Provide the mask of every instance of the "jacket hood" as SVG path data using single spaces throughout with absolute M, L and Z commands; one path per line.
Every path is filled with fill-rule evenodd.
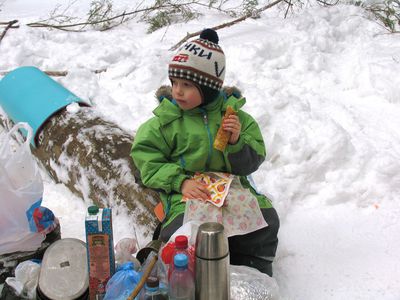
M 216 100 L 202 108 L 198 107 L 188 111 L 182 111 L 177 104 L 173 103 L 172 92 L 171 86 L 161 86 L 156 92 L 155 96 L 160 103 L 158 107 L 153 110 L 154 115 L 158 117 L 161 125 L 165 125 L 181 117 L 185 113 L 190 114 L 194 114 L 198 113 L 202 110 L 212 110 L 218 107 L 221 111 L 225 111 L 228 106 L 232 106 L 235 111 L 237 111 L 245 104 L 246 100 L 241 94 L 240 90 L 235 87 L 224 87 L 222 90 L 220 95 L 217 100 Z
M 172 87 L 167 85 L 161 85 L 157 90 L 155 94 L 156 99 L 161 103 L 164 98 L 166 98 L 170 100 L 170 101 L 173 99 L 172 94 Z M 233 96 L 238 99 L 242 97 L 242 93 L 241 92 L 237 87 L 233 86 L 225 86 L 222 88 L 222 92 L 226 98 L 230 98 L 228 97 Z

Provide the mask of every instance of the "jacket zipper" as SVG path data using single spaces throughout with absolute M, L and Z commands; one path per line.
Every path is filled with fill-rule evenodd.
M 208 171 L 211 159 L 212 150 L 212 146 L 213 142 L 212 141 L 212 137 L 208 123 L 208 120 L 207 113 L 203 108 L 202 110 L 203 116 L 203 120 L 206 128 L 209 140 L 209 149 L 206 164 L 206 171 Z

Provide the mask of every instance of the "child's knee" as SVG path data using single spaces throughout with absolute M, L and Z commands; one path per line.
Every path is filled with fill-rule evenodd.
M 183 222 L 184 214 L 181 214 L 177 216 L 167 225 L 162 227 L 161 230 L 159 239 L 164 242 L 167 243 L 170 238 L 183 224 Z
M 280 220 L 275 208 L 264 208 L 266 209 L 261 209 L 263 216 L 265 220 L 268 224 L 268 231 L 270 231 L 272 235 L 273 234 L 277 235 L 278 232 L 280 227 Z

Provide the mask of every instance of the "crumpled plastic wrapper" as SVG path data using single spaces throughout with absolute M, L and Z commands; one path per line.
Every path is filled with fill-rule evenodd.
M 138 243 L 136 239 L 134 238 L 124 238 L 119 241 L 118 242 L 115 247 L 115 259 L 118 265 L 122 265 L 127 262 L 133 262 L 134 264 L 134 270 L 136 271 L 140 268 L 141 264 L 137 258 L 133 256 L 138 250 Z
M 36 299 L 36 288 L 38 284 L 39 275 L 40 271 L 40 264 L 29 260 L 19 263 L 15 270 L 15 277 L 8 277 L 6 280 L 7 284 L 14 289 L 15 295 L 23 297 L 20 299 Z
M 231 300 L 277 300 L 281 299 L 279 292 L 279 288 L 275 279 L 253 268 L 245 266 L 238 266 L 230 265 L 231 289 Z

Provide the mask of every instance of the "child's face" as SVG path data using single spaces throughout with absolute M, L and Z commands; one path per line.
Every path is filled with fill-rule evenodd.
M 200 92 L 196 86 L 193 82 L 188 80 L 177 78 L 171 78 L 172 86 L 172 95 L 181 109 L 184 110 L 189 110 L 194 108 L 198 106 L 202 103 L 202 98 Z

